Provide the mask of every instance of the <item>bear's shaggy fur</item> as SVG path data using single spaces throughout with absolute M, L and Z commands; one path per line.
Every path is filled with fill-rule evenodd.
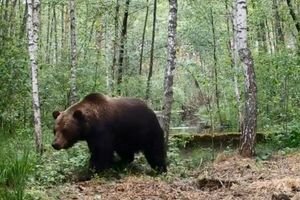
M 129 163 L 133 161 L 135 152 L 142 151 L 151 167 L 160 172 L 166 172 L 166 156 L 163 131 L 159 124 L 155 114 L 144 102 L 138 99 L 130 98 L 111 98 L 98 93 L 93 93 L 86 96 L 84 99 L 61 112 L 57 111 L 52 112 L 55 119 L 55 125 L 54 130 L 55 138 L 51 146 L 57 150 L 69 148 L 79 140 L 86 140 L 91 154 L 90 163 L 90 167 L 98 171 L 111 167 L 114 159 L 114 151 L 120 157 L 122 163 Z

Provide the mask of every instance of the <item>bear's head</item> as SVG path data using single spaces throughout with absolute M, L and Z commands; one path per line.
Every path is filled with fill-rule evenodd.
M 52 144 L 52 147 L 57 150 L 70 148 L 72 146 L 79 140 L 83 139 L 84 131 L 86 128 L 86 124 L 84 115 L 81 110 L 76 110 L 74 111 L 68 110 L 60 112 L 61 111 L 55 111 L 53 112 L 53 116 L 55 120 L 54 130 L 54 136 L 55 136 L 54 140 Z

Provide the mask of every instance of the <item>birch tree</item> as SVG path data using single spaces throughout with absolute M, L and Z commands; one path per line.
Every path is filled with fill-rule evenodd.
M 169 136 L 169 130 L 171 114 L 171 110 L 173 101 L 173 79 L 175 71 L 176 63 L 176 38 L 177 16 L 177 0 L 169 0 L 169 9 L 168 26 L 167 59 L 167 64 L 165 69 L 164 82 L 164 93 L 163 100 L 162 121 L 162 127 L 164 131 L 165 135 L 165 141 L 167 147 Z
M 38 153 L 42 153 L 42 142 L 41 119 L 40 106 L 39 97 L 38 74 L 38 64 L 37 60 L 38 46 L 38 39 L 40 20 L 39 22 L 40 1 L 38 0 L 27 0 L 27 4 L 28 8 L 27 9 L 28 13 L 27 18 L 28 43 L 28 49 L 30 61 L 31 70 L 32 86 L 33 108 L 34 116 L 34 120 L 35 140 L 36 150 Z
M 70 73 L 71 71 L 70 82 L 70 96 L 69 103 L 72 104 L 76 102 L 77 100 L 77 88 L 76 84 L 77 58 L 77 53 L 76 34 L 76 25 L 75 6 L 75 2 L 74 0 L 70 0 L 69 2 L 70 12 L 70 20 L 71 46 L 71 68 Z
M 235 5 L 236 13 L 235 11 L 234 15 L 236 26 L 236 48 L 244 69 L 245 83 L 245 103 L 243 119 L 242 126 L 242 132 L 240 144 L 240 153 L 242 156 L 249 157 L 253 156 L 255 152 L 256 131 L 257 121 L 257 99 L 256 97 L 257 93 L 256 82 L 255 77 L 254 64 L 250 49 L 248 48 L 247 41 L 247 0 L 236 0 Z

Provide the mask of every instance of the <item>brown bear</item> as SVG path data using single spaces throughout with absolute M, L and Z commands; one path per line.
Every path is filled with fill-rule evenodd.
M 166 172 L 166 151 L 163 131 L 154 112 L 141 100 L 133 98 L 111 98 L 99 93 L 91 93 L 82 100 L 61 112 L 57 111 L 52 112 L 55 120 L 55 125 L 54 130 L 55 138 L 52 144 L 53 148 L 57 150 L 69 148 L 79 140 L 86 140 L 91 154 L 90 161 L 90 167 L 98 172 L 112 166 L 114 159 L 114 153 L 117 153 L 123 164 L 128 164 L 134 160 L 134 154 L 140 151 L 143 153 L 151 167 L 159 172 Z

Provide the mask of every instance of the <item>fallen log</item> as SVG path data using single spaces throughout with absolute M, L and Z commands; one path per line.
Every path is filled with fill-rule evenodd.
M 172 134 L 171 137 L 180 138 L 184 139 L 188 138 L 188 140 L 186 143 L 185 147 L 187 148 L 199 146 L 200 147 L 212 147 L 212 143 L 214 146 L 214 148 L 218 148 L 222 149 L 227 147 L 228 146 L 234 147 L 238 147 L 239 145 L 241 133 L 235 132 L 228 132 L 224 133 L 216 133 L 204 134 L 184 133 Z M 267 139 L 264 133 L 257 132 L 256 136 L 257 142 L 263 142 Z

